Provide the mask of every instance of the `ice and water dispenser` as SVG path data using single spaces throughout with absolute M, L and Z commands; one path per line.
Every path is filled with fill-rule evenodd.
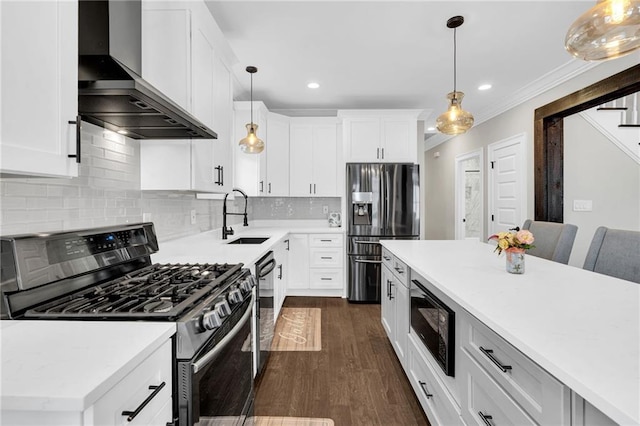
M 353 192 L 351 197 L 352 201 L 352 225 L 372 225 L 372 214 L 373 192 Z

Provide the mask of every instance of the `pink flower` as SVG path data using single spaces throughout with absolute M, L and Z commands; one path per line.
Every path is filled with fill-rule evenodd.
M 534 242 L 534 238 L 532 233 L 530 231 L 526 230 L 521 230 L 519 231 L 518 231 L 515 237 L 521 244 L 526 244 L 530 245 Z

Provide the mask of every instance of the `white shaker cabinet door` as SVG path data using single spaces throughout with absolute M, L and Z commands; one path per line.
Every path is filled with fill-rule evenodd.
M 69 157 L 78 154 L 79 140 L 76 131 L 78 84 L 78 38 L 77 31 L 78 9 L 77 2 L 25 1 L 1 1 L 0 6 L 1 56 L 0 115 L 0 172 L 44 176 L 74 177 L 78 175 L 77 158 Z
M 265 196 L 289 196 L 289 170 L 290 148 L 289 143 L 290 137 L 289 118 L 278 114 L 268 113 L 267 137 L 268 143 L 265 148 L 266 152 L 266 175 L 264 184 Z
M 384 117 L 381 121 L 381 131 L 382 135 L 380 157 L 385 162 L 417 162 L 417 120 L 401 117 L 397 118 L 393 117 Z
M 313 196 L 313 170 L 312 166 L 313 158 L 313 126 L 309 124 L 291 124 L 290 129 L 291 140 L 290 147 L 290 196 Z
M 233 133 L 232 127 L 233 121 L 233 106 L 231 76 L 230 72 L 226 66 L 219 58 L 215 58 L 214 67 L 214 108 L 213 129 L 218 133 L 218 139 L 209 141 L 213 147 L 213 167 L 215 174 L 215 178 L 216 192 L 230 192 L 233 187 L 233 169 L 232 146 L 235 146 L 232 139 Z
M 309 243 L 307 234 L 290 234 L 289 238 L 290 242 L 289 259 L 289 278 L 287 281 L 287 289 L 309 289 Z
M 315 125 L 313 131 L 313 159 L 312 163 L 313 175 L 313 195 L 318 196 L 333 197 L 338 196 L 337 181 L 337 131 L 335 123 L 328 125 Z
M 365 118 L 349 118 L 345 119 L 344 123 L 345 141 L 348 141 L 345 145 L 347 152 L 345 153 L 347 161 L 358 162 L 375 162 L 380 161 L 380 121 L 378 117 L 367 117 Z

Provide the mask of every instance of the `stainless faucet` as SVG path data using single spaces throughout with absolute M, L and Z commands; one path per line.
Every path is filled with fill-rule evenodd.
M 229 213 L 227 211 L 227 198 L 229 193 L 225 194 L 223 206 L 223 218 L 222 235 L 222 239 L 227 239 L 227 236 L 235 234 L 232 227 L 227 228 L 226 221 L 227 215 L 244 215 L 243 226 L 248 226 L 247 209 L 247 202 L 248 198 L 245 192 L 237 188 L 233 188 L 231 192 L 236 191 L 243 195 L 245 203 L 244 206 L 244 213 L 237 213 L 233 212 Z

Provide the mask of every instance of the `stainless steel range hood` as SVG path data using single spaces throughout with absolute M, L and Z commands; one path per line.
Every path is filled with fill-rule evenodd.
M 142 58 L 141 0 L 114 0 L 108 1 L 80 0 L 79 5 L 79 41 L 78 104 L 79 114 L 83 120 L 114 131 L 127 131 L 127 136 L 137 139 L 156 139 L 217 138 L 217 134 L 155 88 L 141 78 Z

